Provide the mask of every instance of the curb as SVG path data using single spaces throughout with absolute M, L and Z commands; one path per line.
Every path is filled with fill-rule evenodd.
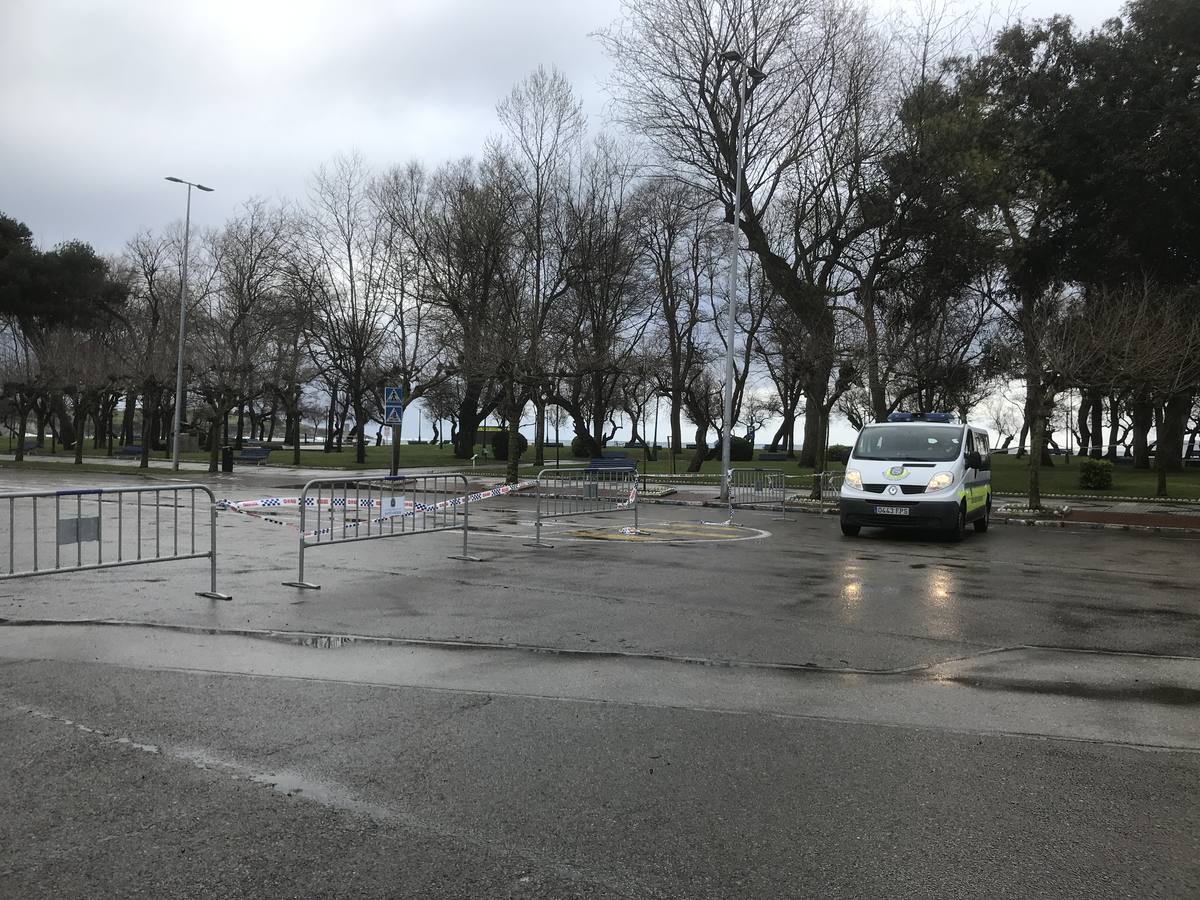
M 1000 524 L 1029 527 L 1047 527 L 1064 529 L 1099 530 L 1159 534 L 1200 534 L 1200 528 L 1192 528 L 1180 526 L 1160 526 L 1129 524 L 1099 523 L 1056 520 L 1042 520 L 1008 516 L 994 516 L 991 521 L 995 524 Z M 728 509 L 727 504 L 708 501 L 674 500 L 663 499 L 661 500 L 639 500 L 643 503 L 698 508 L 711 508 Z M 837 515 L 836 507 L 821 508 L 803 507 L 787 507 L 786 513 L 798 512 L 813 515 Z M 749 507 L 740 507 L 747 510 L 754 511 Z
M 1098 530 L 1118 531 L 1159 534 L 1200 534 L 1200 529 L 1180 526 L 1158 526 L 1146 525 L 1054 520 L 1043 520 L 1014 517 L 995 517 L 992 522 L 1030 527 L 1047 527 L 1067 529 Z

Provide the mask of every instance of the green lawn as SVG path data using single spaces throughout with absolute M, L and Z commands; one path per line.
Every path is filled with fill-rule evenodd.
M 1068 464 L 1063 456 L 1056 456 L 1053 468 L 1043 467 L 1040 472 L 1040 488 L 1043 494 L 1081 494 L 1118 497 L 1123 496 L 1155 498 L 1157 475 L 1154 470 L 1134 470 L 1132 466 L 1118 465 L 1113 468 L 1113 487 L 1105 491 L 1079 488 L 1079 459 L 1073 456 Z M 994 455 L 992 459 L 993 487 L 997 493 L 1022 495 L 1028 493 L 1028 459 L 1005 455 Z M 1168 496 L 1175 499 L 1200 499 L 1200 467 L 1189 467 L 1178 473 L 1167 473 Z
M 1089 494 L 1154 498 L 1157 474 L 1152 470 L 1135 470 L 1128 466 L 1114 466 L 1112 489 L 1105 491 L 1082 491 L 1079 487 L 1079 459 L 1073 457 L 1068 464 L 1063 456 L 1056 456 L 1054 466 L 1041 470 L 1041 488 L 1044 494 Z M 347 445 L 338 453 L 325 453 L 318 449 L 304 449 L 301 454 L 301 466 L 309 468 L 382 470 L 389 468 L 391 448 L 387 446 L 367 446 L 367 462 L 361 465 L 354 463 L 354 447 Z M 456 459 L 450 447 L 405 444 L 400 447 L 400 466 L 407 469 L 449 467 L 471 469 L 471 462 Z M 1028 475 L 1027 460 L 1007 455 L 993 455 L 993 486 L 998 493 L 1020 495 L 1027 493 Z M 690 457 L 688 453 L 675 456 L 673 468 L 668 453 L 660 451 L 658 460 L 646 462 L 641 451 L 629 448 L 628 455 L 637 460 L 639 471 L 650 474 L 685 474 Z M 1200 468 L 1194 467 L 1168 475 L 1168 494 L 1172 499 L 1200 500 Z M 761 462 L 757 460 L 747 462 L 734 462 L 735 468 L 766 468 L 779 470 L 790 476 L 810 476 L 813 470 L 800 468 L 795 461 Z M 131 474 L 134 470 L 128 467 L 105 465 L 107 453 L 85 448 L 85 460 L 89 471 Z M 479 473 L 502 477 L 505 465 L 490 458 L 479 462 Z M 292 452 L 275 450 L 271 453 L 270 464 L 274 466 L 290 466 Z M 716 480 L 721 468 L 720 460 L 707 460 L 700 471 Z M 29 468 L 58 468 L 59 464 L 39 461 L 40 453 L 26 457 Z M 192 461 L 208 461 L 208 453 L 184 453 L 182 459 Z M 558 453 L 562 464 L 584 464 L 585 460 L 574 460 L 561 448 Z M 523 458 L 522 474 L 533 470 L 531 449 Z M 546 448 L 546 464 L 553 467 L 555 459 L 554 448 Z M 834 463 L 829 469 L 839 471 L 843 466 Z M 1 465 L 13 466 L 10 458 Z M 158 452 L 153 458 L 161 459 L 165 456 Z

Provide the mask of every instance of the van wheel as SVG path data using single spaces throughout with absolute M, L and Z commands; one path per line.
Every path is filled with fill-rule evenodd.
M 960 504 L 955 525 L 951 531 L 949 537 L 952 542 L 960 542 L 965 538 L 966 532 L 966 513 L 965 504 Z
M 990 497 L 985 506 L 985 511 L 984 516 L 975 520 L 973 524 L 974 530 L 978 533 L 984 533 L 988 531 L 989 525 L 991 501 Z
M 858 537 L 862 526 L 847 523 L 843 521 L 841 524 L 841 531 L 844 536 L 851 537 Z

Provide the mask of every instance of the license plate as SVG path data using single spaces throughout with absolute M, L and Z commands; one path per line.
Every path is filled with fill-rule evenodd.
M 880 506 L 875 508 L 875 513 L 883 515 L 887 515 L 906 516 L 910 514 L 910 507 L 905 507 Z

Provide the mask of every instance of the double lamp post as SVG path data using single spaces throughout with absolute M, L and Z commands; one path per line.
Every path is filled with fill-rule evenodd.
M 736 129 L 737 163 L 734 174 L 735 184 L 733 211 L 730 232 L 727 328 L 722 445 L 721 502 L 728 502 L 730 497 L 731 441 L 733 426 L 733 390 L 735 370 L 734 355 L 735 328 L 737 309 L 737 290 L 739 251 L 739 223 L 742 206 L 742 185 L 745 178 L 747 81 L 750 90 L 767 76 L 749 62 L 735 49 L 720 53 L 720 59 L 742 68 L 741 77 L 737 79 L 738 93 L 737 113 L 733 123 Z
M 178 338 L 176 390 L 172 447 L 172 469 L 178 472 L 183 402 L 183 376 L 185 327 L 187 304 L 187 281 L 188 257 L 190 241 L 190 200 L 192 188 L 206 192 L 213 192 L 212 188 L 168 175 L 164 180 L 187 185 L 187 202 L 185 218 L 185 236 L 183 248 L 180 294 L 180 305 Z M 147 440 L 150 436 L 143 434 L 143 440 Z

